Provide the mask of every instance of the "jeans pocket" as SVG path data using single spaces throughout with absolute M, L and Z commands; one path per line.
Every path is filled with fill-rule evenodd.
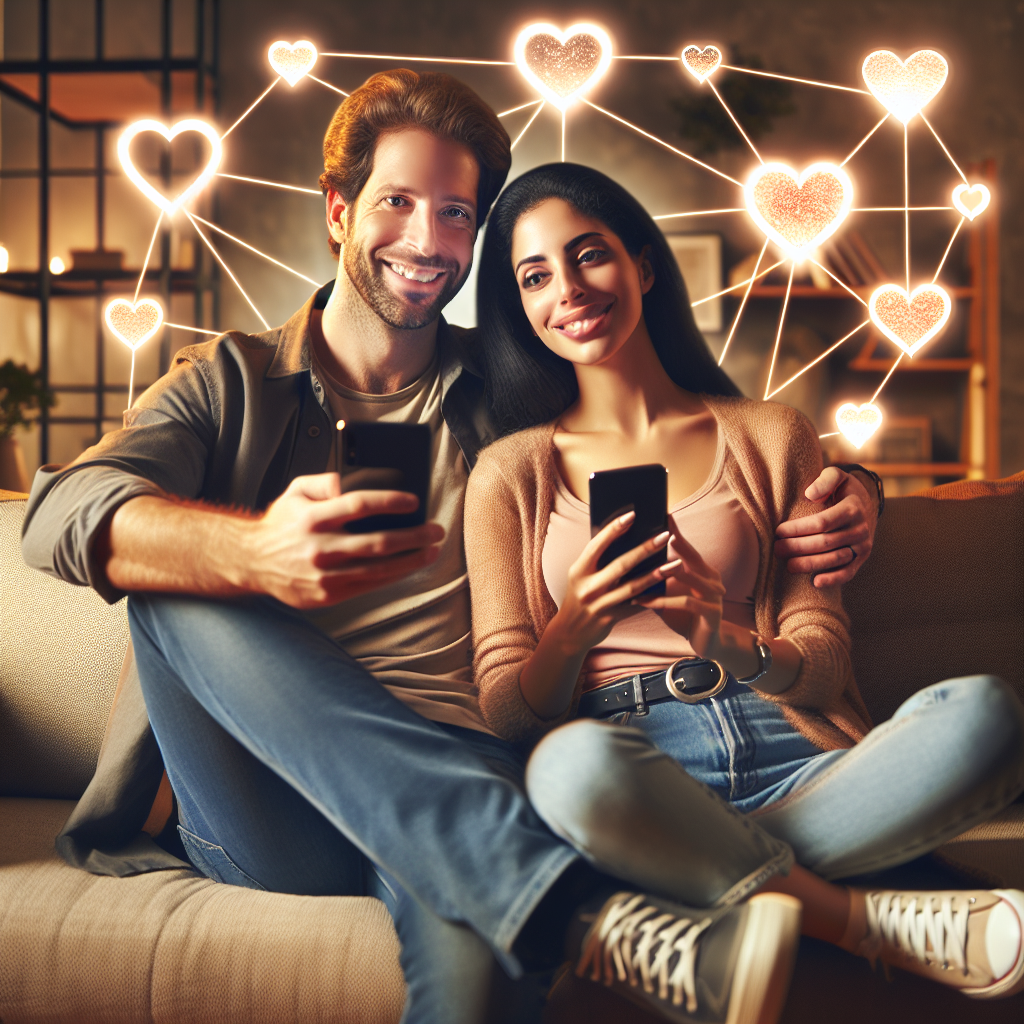
M 265 891 L 264 887 L 235 864 L 221 846 L 211 843 L 188 831 L 179 825 L 177 829 L 189 858 L 194 867 L 205 876 L 221 883 Z

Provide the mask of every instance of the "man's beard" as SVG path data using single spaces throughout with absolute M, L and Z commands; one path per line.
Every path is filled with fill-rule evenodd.
M 455 260 L 436 258 L 426 263 L 420 258 L 407 256 L 395 250 L 382 249 L 371 255 L 353 244 L 342 246 L 342 264 L 350 280 L 364 301 L 385 323 L 394 328 L 411 330 L 426 326 L 438 318 L 442 310 L 458 291 L 469 272 L 469 267 L 458 277 L 459 265 Z M 405 300 L 393 292 L 384 279 L 385 269 L 383 260 L 422 270 L 446 271 L 446 284 L 433 300 L 425 306 Z

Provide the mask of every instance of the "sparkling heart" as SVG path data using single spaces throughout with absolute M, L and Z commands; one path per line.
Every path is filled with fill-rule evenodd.
M 105 308 L 105 320 L 112 333 L 123 343 L 134 351 L 156 334 L 163 323 L 164 315 L 161 305 L 155 299 L 145 298 L 134 304 L 125 299 L 117 299 L 110 302 Z
M 942 55 L 932 50 L 921 50 L 914 53 L 904 62 L 889 50 L 879 50 L 867 55 L 862 67 L 862 76 L 869 89 L 890 112 L 905 124 L 928 104 L 944 85 L 948 72 L 948 64 Z
M 283 78 L 293 87 L 312 70 L 318 59 L 318 53 L 314 44 L 307 40 L 301 40 L 291 44 L 285 41 L 278 41 L 269 46 L 268 59 L 274 71 Z
M 580 23 L 571 26 L 563 32 L 551 24 L 534 24 L 524 29 L 517 38 L 514 47 L 514 60 L 527 81 L 549 102 L 564 111 L 573 99 L 592 87 L 606 73 L 612 58 L 612 42 L 604 30 L 594 24 Z
M 991 197 L 989 189 L 984 184 L 976 184 L 972 186 L 962 184 L 953 189 L 952 200 L 954 207 L 971 221 L 988 207 Z M 965 202 L 965 197 L 970 197 L 977 196 L 972 205 Z
M 903 349 L 906 354 L 912 358 L 919 349 L 940 332 L 948 320 L 952 305 L 949 295 L 939 286 L 932 284 L 921 285 L 909 295 L 905 289 L 893 284 L 885 284 L 874 290 L 869 301 L 869 316 L 883 334 Z
M 848 214 L 853 198 L 853 186 L 845 171 L 826 162 L 809 165 L 799 176 L 790 167 L 777 163 L 769 163 L 757 168 L 748 179 L 744 192 L 748 213 L 765 234 L 793 256 L 800 256 L 815 248 L 836 231 Z
M 703 50 L 694 45 L 689 45 L 682 51 L 681 58 L 688 71 L 700 82 L 704 82 L 718 67 L 721 63 L 722 57 L 721 51 L 715 46 L 711 45 L 707 46 Z
M 213 127 L 199 119 L 186 119 L 178 122 L 170 129 L 158 121 L 147 119 L 130 124 L 119 137 L 117 148 L 119 159 L 126 174 L 141 192 L 169 216 L 173 215 L 181 206 L 197 194 L 213 177 L 222 157 L 222 145 L 221 138 Z M 138 134 L 148 131 L 156 132 L 169 142 L 182 132 L 197 132 L 210 142 L 211 152 L 207 165 L 185 189 L 172 199 L 167 198 L 147 181 L 133 164 L 130 152 L 130 144 Z
M 876 406 L 870 403 L 865 403 L 859 406 L 849 403 L 844 403 L 837 411 L 835 417 L 837 425 L 845 437 L 858 449 L 876 432 L 881 425 L 883 418 L 881 410 Z

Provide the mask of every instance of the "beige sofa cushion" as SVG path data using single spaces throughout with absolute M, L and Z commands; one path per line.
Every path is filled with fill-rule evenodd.
M 190 871 L 161 871 L 128 878 L 97 877 L 64 865 L 53 852 L 53 838 L 73 805 L 67 801 L 0 798 L 0 1019 L 6 1024 L 93 1024 L 365 1024 L 396 1024 L 404 1002 L 404 986 L 398 962 L 398 942 L 384 905 L 370 898 L 300 897 L 219 885 Z

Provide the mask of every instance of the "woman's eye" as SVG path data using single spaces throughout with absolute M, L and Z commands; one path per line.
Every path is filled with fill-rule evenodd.
M 539 272 L 532 272 L 523 278 L 522 286 L 525 288 L 530 288 L 539 284 L 543 279 L 543 275 Z
M 605 251 L 598 249 L 592 249 L 582 252 L 577 258 L 579 263 L 587 263 L 592 262 L 606 255 Z

